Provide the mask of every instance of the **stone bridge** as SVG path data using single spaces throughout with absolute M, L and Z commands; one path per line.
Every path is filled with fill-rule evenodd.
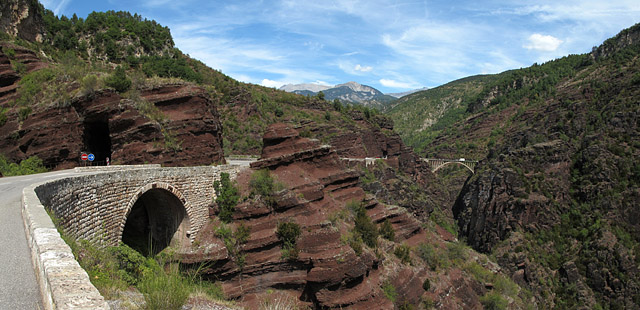
M 143 252 L 158 252 L 170 245 L 190 244 L 209 219 L 208 207 L 215 196 L 213 182 L 219 179 L 222 172 L 228 172 L 233 179 L 242 166 L 237 165 L 212 166 L 176 168 L 155 168 L 115 171 L 60 179 L 37 186 L 35 191 L 41 201 L 57 218 L 67 234 L 79 239 L 91 240 L 109 245 L 116 245 L 121 241 Z

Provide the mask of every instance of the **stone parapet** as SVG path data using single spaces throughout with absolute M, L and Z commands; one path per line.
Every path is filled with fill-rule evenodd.
M 75 259 L 70 248 L 62 239 L 47 212 L 45 206 L 60 220 L 60 224 L 66 233 L 75 238 L 98 241 L 113 245 L 120 241 L 128 213 L 137 199 L 149 189 L 160 188 L 171 192 L 183 203 L 190 222 L 189 239 L 194 240 L 198 232 L 208 220 L 208 206 L 215 197 L 213 182 L 220 179 L 220 173 L 227 172 L 233 180 L 240 170 L 247 167 L 238 165 L 212 166 L 173 168 L 147 167 L 143 169 L 112 171 L 101 173 L 63 178 L 29 186 L 23 190 L 22 205 L 22 214 L 35 272 L 43 300 L 44 308 L 48 310 L 74 309 L 109 309 L 108 305 L 98 291 L 91 283 L 87 274 Z

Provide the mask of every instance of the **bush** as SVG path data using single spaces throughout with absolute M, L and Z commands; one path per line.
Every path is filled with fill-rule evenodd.
M 132 82 L 127 76 L 125 70 L 122 66 L 118 66 L 112 75 L 111 75 L 104 79 L 106 85 L 115 89 L 118 93 L 126 92 L 131 86 Z
M 267 204 L 268 205 L 273 206 L 275 203 L 275 199 L 274 195 L 276 191 L 280 190 L 283 186 L 275 181 L 271 175 L 269 169 L 261 169 L 261 170 L 254 172 L 252 176 L 249 184 L 251 191 L 251 195 L 260 195 Z
M 355 223 L 354 230 L 361 238 L 364 243 L 371 248 L 377 247 L 377 241 L 378 233 L 377 226 L 372 222 L 371 218 L 367 215 L 366 210 L 363 204 L 353 201 L 349 203 L 348 202 L 347 206 L 355 215 Z
M 485 310 L 502 310 L 507 308 L 508 304 L 507 300 L 506 300 L 500 295 L 494 292 L 491 292 L 480 298 L 480 301 L 483 306 Z
M 153 310 L 180 310 L 189 296 L 190 292 L 190 283 L 180 275 L 177 266 L 173 266 L 170 272 L 166 273 L 162 270 L 145 275 L 138 287 L 144 297 L 146 304 L 146 309 Z
M 285 259 L 293 259 L 297 258 L 298 251 L 296 247 L 296 242 L 301 233 L 300 227 L 297 223 L 291 222 L 282 222 L 278 224 L 276 234 L 283 243 L 283 250 L 282 257 Z
M 348 239 L 349 246 L 353 249 L 356 255 L 359 256 L 363 253 L 363 248 L 362 246 L 363 242 L 359 234 L 351 234 Z
M 382 289 L 386 297 L 391 301 L 395 303 L 397 297 L 397 293 L 395 288 L 391 282 L 389 281 L 385 281 L 382 286 Z
M 94 93 L 98 85 L 98 80 L 96 75 L 95 74 L 91 74 L 86 76 L 82 79 L 82 90 L 85 96 L 86 95 L 92 96 Z
M 438 268 L 446 268 L 450 264 L 446 256 L 439 250 L 430 244 L 425 243 L 421 243 L 417 248 L 417 254 L 423 261 L 429 265 L 430 269 L 434 271 Z
M 246 226 L 242 223 L 238 225 L 234 233 L 230 226 L 223 224 L 217 228 L 215 233 L 217 237 L 222 239 L 229 254 L 233 258 L 240 269 L 244 268 L 245 258 L 245 254 L 241 250 L 241 245 L 246 243 L 250 236 L 250 227 Z
M 427 277 L 427 279 L 425 279 L 422 286 L 425 291 L 429 291 L 430 289 L 430 281 Z
M 380 226 L 379 232 L 382 237 L 388 240 L 393 241 L 394 241 L 395 237 L 395 232 L 389 220 L 387 218 Z
M 47 170 L 43 165 L 43 161 L 36 156 L 30 157 L 22 161 L 18 164 L 10 162 L 5 156 L 0 154 L 0 173 L 4 176 L 9 176 L 26 175 L 30 174 L 46 172 Z
M 402 245 L 397 246 L 394 251 L 394 255 L 399 258 L 402 262 L 402 263 L 407 264 L 411 263 L 411 260 L 410 255 L 411 249 L 408 245 L 404 244 L 400 244 Z
M 108 248 L 108 252 L 118 261 L 118 275 L 130 285 L 135 285 L 143 278 L 144 274 L 150 271 L 145 257 L 140 253 L 125 244 L 118 245 L 120 246 Z
M 31 108 L 27 106 L 28 107 L 21 107 L 19 110 L 18 117 L 19 115 L 19 121 L 21 121 L 21 122 L 27 119 L 30 114 L 31 114 L 32 110 Z
M 220 176 L 220 180 L 214 181 L 214 187 L 217 198 L 216 196 L 215 202 L 218 204 L 219 210 L 219 217 L 223 222 L 227 223 L 231 222 L 234 210 L 240 198 L 238 189 L 235 184 L 231 182 L 229 173 L 223 172 Z
M 6 112 L 9 110 L 0 106 L 0 127 L 4 125 L 6 123 L 7 119 Z

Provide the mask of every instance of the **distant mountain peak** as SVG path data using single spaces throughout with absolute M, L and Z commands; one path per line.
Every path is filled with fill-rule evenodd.
M 351 89 L 356 92 L 368 92 L 372 93 L 379 92 L 379 91 L 372 87 L 365 85 L 352 81 L 342 84 L 336 85 L 335 88 L 342 87 L 347 87 Z

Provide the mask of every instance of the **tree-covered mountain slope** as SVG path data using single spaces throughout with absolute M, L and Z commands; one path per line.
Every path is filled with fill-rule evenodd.
M 452 157 L 458 154 L 471 154 L 481 160 L 475 174 L 466 181 L 453 208 L 460 234 L 476 250 L 493 255 L 517 283 L 530 290 L 543 308 L 581 309 L 637 309 L 640 305 L 640 227 L 637 220 L 640 216 L 640 137 L 638 127 L 640 123 L 640 25 L 636 25 L 608 40 L 588 54 L 570 56 L 527 68 L 502 73 L 486 81 L 475 97 L 467 98 L 466 109 L 459 113 L 458 121 L 429 137 L 423 151 L 437 156 Z

